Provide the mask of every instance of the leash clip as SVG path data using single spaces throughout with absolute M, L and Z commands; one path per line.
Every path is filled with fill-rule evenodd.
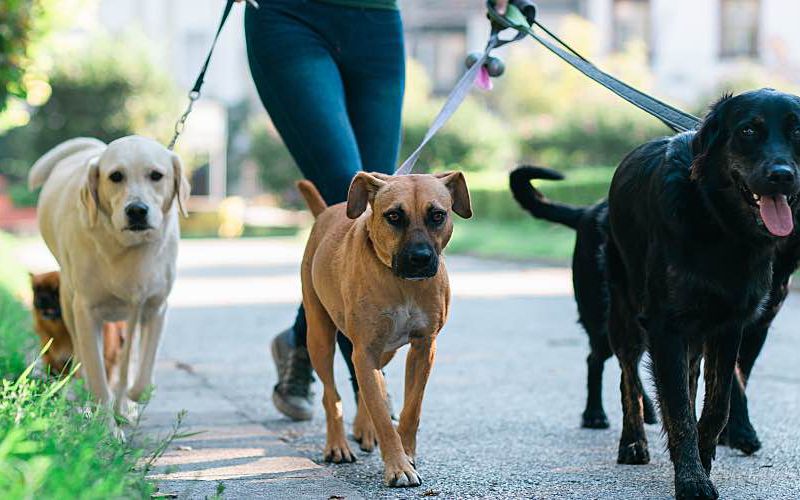
M 530 28 L 535 23 L 537 11 L 536 5 L 530 0 L 512 0 L 510 1 L 505 15 L 499 13 L 495 7 L 494 0 L 487 0 L 486 4 L 487 12 L 487 17 L 490 21 L 491 27 L 490 42 L 493 41 L 494 48 L 518 41 L 525 37 L 526 33 L 520 29 L 527 22 L 526 28 Z M 499 33 L 507 29 L 517 30 L 517 34 L 511 39 L 503 39 L 499 37 Z

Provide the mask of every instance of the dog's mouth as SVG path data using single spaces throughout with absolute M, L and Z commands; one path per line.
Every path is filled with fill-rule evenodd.
M 395 276 L 407 281 L 420 281 L 430 279 L 436 276 L 438 272 L 438 257 L 431 259 L 430 263 L 423 267 L 412 266 L 404 263 L 395 256 L 392 260 L 392 271 Z
M 798 196 L 797 193 L 788 196 L 784 194 L 780 194 L 764 195 L 755 193 L 747 186 L 746 182 L 737 175 L 735 180 L 739 190 L 745 202 L 757 213 L 761 223 L 771 235 L 779 237 L 785 237 L 790 235 L 794 229 L 794 222 L 792 206 L 794 206 Z
M 137 223 L 135 224 L 131 224 L 127 226 L 124 230 L 126 231 L 137 232 L 141 232 L 153 229 L 153 227 L 147 224 L 141 223 Z

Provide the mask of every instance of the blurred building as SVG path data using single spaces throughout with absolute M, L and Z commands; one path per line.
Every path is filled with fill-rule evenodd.
M 800 2 L 792 0 L 538 0 L 539 16 L 544 24 L 557 30 L 565 15 L 577 15 L 587 18 L 599 29 L 600 52 L 607 53 L 623 49 L 627 43 L 638 39 L 647 46 L 651 65 L 660 93 L 690 102 L 711 92 L 722 78 L 730 78 L 743 63 L 755 62 L 791 81 L 796 81 L 800 72 L 800 34 L 796 23 L 800 16 Z M 463 53 L 481 49 L 488 31 L 482 0 L 401 0 L 409 55 L 421 61 L 432 76 L 437 91 L 447 91 L 463 70 Z

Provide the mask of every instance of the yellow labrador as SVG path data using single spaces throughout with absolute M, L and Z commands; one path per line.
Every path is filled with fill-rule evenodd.
M 136 408 L 129 401 L 138 401 L 153 381 L 154 362 L 165 320 L 166 300 L 174 280 L 179 234 L 178 211 L 186 215 L 185 206 L 190 190 L 178 156 L 151 139 L 137 136 L 128 136 L 106 144 L 96 139 L 78 138 L 64 142 L 47 153 L 35 163 L 29 174 L 30 189 L 42 186 L 38 207 L 39 228 L 45 241 L 61 267 L 61 302 L 63 318 L 72 337 L 76 356 L 82 365 L 83 376 L 90 390 L 99 401 L 125 415 Z M 130 341 L 126 342 L 119 363 L 120 371 L 117 384 L 112 393 L 103 364 L 102 333 L 104 322 L 127 321 Z M 139 363 L 131 363 L 131 348 L 138 338 L 139 356 L 133 356 Z M 113 420 L 110 425 L 121 436 Z M 129 364 L 139 364 L 129 371 Z

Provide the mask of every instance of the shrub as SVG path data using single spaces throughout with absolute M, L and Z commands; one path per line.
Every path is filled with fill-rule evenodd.
M 32 110 L 30 121 L 26 126 L 11 129 L 0 137 L 0 174 L 6 175 L 12 182 L 22 183 L 33 162 L 58 143 L 73 137 L 89 136 L 108 141 L 134 133 L 165 139 L 169 136 L 173 121 L 181 105 L 173 85 L 164 72 L 153 63 L 153 59 L 138 39 L 115 41 L 97 39 L 87 47 L 60 55 L 50 78 L 51 95 L 45 104 Z M 124 52 L 124 59 L 118 56 Z

